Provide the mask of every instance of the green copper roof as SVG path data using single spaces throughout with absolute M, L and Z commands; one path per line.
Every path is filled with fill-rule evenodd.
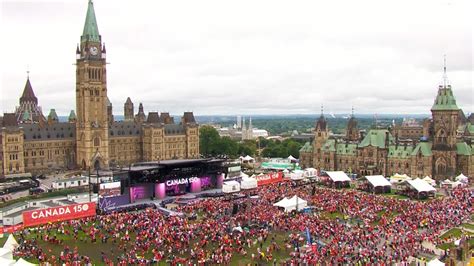
M 58 120 L 58 117 L 55 111 L 55 109 L 51 109 L 49 115 L 48 114 L 48 119 L 57 120 Z
M 336 154 L 341 155 L 351 155 L 356 156 L 357 144 L 352 144 L 338 143 L 336 149 Z
M 335 140 L 333 139 L 328 139 L 323 145 L 321 149 L 323 151 L 336 151 L 335 146 Z
M 30 119 L 30 114 L 28 110 L 25 110 L 25 112 L 23 114 L 22 120 L 25 121 Z
M 416 156 L 421 151 L 422 156 L 432 156 L 432 152 L 431 150 L 432 144 L 427 142 L 421 142 L 417 144 L 417 145 L 413 150 L 411 154 L 412 156 Z
M 300 150 L 300 152 L 304 152 L 302 153 L 306 152 L 309 153 L 313 151 L 313 148 L 311 144 L 309 143 L 311 142 L 306 142 Z
M 386 148 L 385 145 L 386 133 L 389 131 L 385 129 L 371 129 L 362 141 L 362 142 L 359 143 L 358 147 L 363 147 L 372 146 L 382 148 Z M 394 144 L 394 139 L 390 133 L 389 134 L 389 144 Z
M 438 92 L 437 96 L 431 110 L 459 110 L 458 106 L 456 105 L 456 101 L 452 91 L 450 85 L 445 86 L 447 87 L 440 86 Z
M 100 42 L 100 37 L 97 24 L 94 8 L 92 0 L 89 0 L 88 6 L 85 23 L 84 25 L 83 34 L 81 37 L 81 42 L 91 41 L 92 42 Z
M 405 158 L 409 157 L 412 153 L 414 149 L 413 150 L 413 146 L 409 145 L 411 146 L 398 145 L 400 146 L 392 145 L 390 145 L 389 148 L 388 153 L 388 157 L 393 158 Z
M 465 142 L 461 142 L 456 144 L 456 150 L 458 155 L 466 155 L 468 156 L 473 154 L 472 148 L 466 143 Z
M 470 134 L 474 134 L 474 125 L 470 123 L 467 123 L 466 126 L 466 131 Z
M 70 121 L 73 120 L 77 119 L 76 118 L 76 115 L 74 111 L 75 110 L 71 110 L 71 111 L 68 118 Z

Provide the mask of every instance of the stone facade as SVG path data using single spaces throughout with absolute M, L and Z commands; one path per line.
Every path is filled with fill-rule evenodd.
M 459 119 L 459 115 L 464 113 L 458 108 L 450 85 L 439 86 L 435 102 L 431 110 L 433 118 L 424 120 L 421 125 L 406 124 L 388 129 L 375 128 L 371 129 L 363 136 L 355 132 L 357 125 L 353 116 L 349 119 L 345 138 L 334 138 L 329 135 L 329 129 L 323 115 L 317 120 L 312 143 L 307 143 L 300 149 L 300 164 L 304 167 L 313 167 L 318 169 L 331 171 L 338 170 L 364 175 L 379 175 L 390 176 L 396 173 L 417 177 L 430 176 L 438 180 L 451 178 L 461 173 L 470 177 L 474 177 L 474 144 L 472 140 L 474 129 L 469 119 Z
M 15 113 L 7 113 L 0 117 L 0 176 L 29 172 L 36 173 L 47 172 L 53 170 L 82 168 L 80 169 L 99 168 L 106 169 L 112 166 L 127 166 L 134 162 L 153 160 L 199 158 L 199 127 L 192 112 L 185 112 L 178 124 L 168 113 L 151 112 L 146 117 L 141 102 L 137 115 L 133 114 L 133 103 L 129 97 L 124 106 L 125 121 L 114 121 L 111 104 L 108 98 L 106 59 L 106 50 L 98 31 L 93 4 L 89 1 L 84 30 L 76 50 L 76 111 L 71 111 L 68 122 L 60 122 L 55 110 L 51 109 L 47 119 L 43 116 L 29 78 L 28 78 Z

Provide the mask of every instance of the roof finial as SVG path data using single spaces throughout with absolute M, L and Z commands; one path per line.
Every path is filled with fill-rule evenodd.
M 322 103 L 321 105 L 321 116 L 323 116 L 324 112 L 324 107 Z
M 352 104 L 351 115 L 353 118 L 354 116 L 354 107 Z
M 29 69 L 29 65 L 27 65 L 27 72 L 26 70 L 27 74 L 27 79 L 29 79 L 29 73 L 30 73 Z
M 444 70 L 443 79 L 444 87 L 446 88 L 448 81 L 447 73 L 446 60 L 446 53 L 444 56 Z

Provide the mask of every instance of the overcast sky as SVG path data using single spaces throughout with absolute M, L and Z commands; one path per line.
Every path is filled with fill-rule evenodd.
M 139 102 L 143 102 L 146 111 L 167 111 L 177 115 L 189 110 L 198 115 L 227 114 L 308 114 L 320 112 L 320 105 L 324 103 L 325 112 L 349 113 L 353 104 L 357 113 L 429 113 L 439 85 L 442 79 L 443 54 L 447 54 L 448 74 L 458 105 L 467 113 L 474 112 L 473 59 L 473 19 L 474 1 L 470 0 L 318 1 L 203 0 L 177 1 L 139 1 L 95 0 L 94 4 L 100 33 L 107 48 L 108 95 L 113 105 L 115 114 L 123 114 L 123 104 L 129 95 L 137 110 Z M 13 112 L 25 85 L 27 65 L 30 70 L 30 80 L 45 114 L 54 107 L 61 116 L 75 108 L 75 50 L 83 29 L 88 0 L 48 1 L 1 0 L 1 65 L 0 111 Z

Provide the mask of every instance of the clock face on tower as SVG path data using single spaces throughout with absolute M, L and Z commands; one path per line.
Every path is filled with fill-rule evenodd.
M 98 53 L 98 48 L 94 46 L 91 46 L 93 47 L 89 47 L 91 48 L 89 49 L 91 54 L 93 55 L 97 55 Z

